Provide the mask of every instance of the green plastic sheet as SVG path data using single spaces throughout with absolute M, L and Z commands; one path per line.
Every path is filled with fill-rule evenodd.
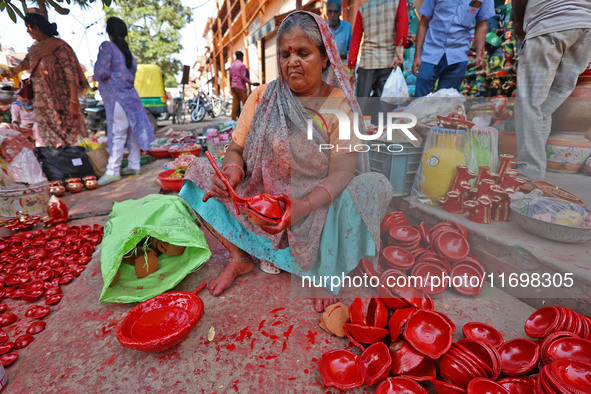
M 174 287 L 189 274 L 197 269 L 210 258 L 211 254 L 202 231 L 197 224 L 198 220 L 190 207 L 180 197 L 154 194 L 137 200 L 129 200 L 122 202 L 115 202 L 114 206 L 104 230 L 104 236 L 101 246 L 101 268 L 104 285 L 99 301 L 121 303 L 140 302 L 160 294 Z M 129 252 L 147 235 L 172 244 L 187 247 L 182 256 L 169 256 L 162 253 L 159 257 L 159 269 L 148 277 L 137 278 L 134 267 L 127 264 L 122 264 L 122 257 Z M 109 286 L 120 268 L 121 276 L 115 285 Z

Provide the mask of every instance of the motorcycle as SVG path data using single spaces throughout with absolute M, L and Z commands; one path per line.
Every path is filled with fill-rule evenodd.
M 206 93 L 201 92 L 197 92 L 189 101 L 189 110 L 191 117 L 191 122 L 199 122 L 203 120 L 206 114 L 209 114 L 212 118 L 216 118 L 215 117 L 212 104 L 205 94 Z
M 102 130 L 106 130 L 107 121 L 106 118 L 106 112 L 103 101 L 98 94 L 93 98 L 78 98 L 89 130 L 95 132 Z

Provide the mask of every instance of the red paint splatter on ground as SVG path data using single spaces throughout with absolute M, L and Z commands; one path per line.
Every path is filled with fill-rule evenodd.
M 255 349 L 254 348 L 255 339 L 252 339 L 250 346 L 251 350 Z
M 102 331 L 103 335 L 104 336 L 112 332 L 112 330 L 108 329 L 106 328 L 108 327 L 102 327 Z
M 296 377 L 291 377 L 289 378 L 287 379 L 291 381 L 296 380 Z
M 282 324 L 282 322 L 281 321 L 277 321 L 273 323 L 272 322 L 272 326 L 276 326 L 280 324 Z
M 266 320 L 262 320 L 259 324 L 258 330 L 260 331 L 262 328 Z
M 251 338 L 252 334 L 249 330 L 249 328 L 248 326 L 246 327 L 240 331 L 240 334 L 236 339 L 237 342 L 242 342 L 245 338 L 246 336 L 249 340 Z
M 230 345 L 226 345 L 226 347 L 228 350 L 233 351 L 236 349 L 236 345 L 232 344 L 228 344 Z
M 575 266 L 582 269 L 589 270 L 590 268 L 577 265 L 578 264 L 574 264 Z
M 306 335 L 309 340 L 311 344 L 315 344 L 315 338 L 317 334 L 316 332 L 308 331 L 307 335 Z
M 295 325 L 291 325 L 286 332 L 283 333 L 284 336 L 288 339 L 289 339 L 289 335 L 290 336 L 294 326 Z
M 282 351 L 283 353 L 286 349 L 287 347 L 287 340 L 283 342 Z
M 308 371 L 310 370 L 306 369 L 305 368 L 304 373 L 308 374 L 310 372 Z
M 277 308 L 270 311 L 269 313 L 274 314 L 275 314 L 280 311 L 286 309 L 282 307 L 281 308 Z
M 267 360 L 269 360 L 274 359 L 278 357 L 279 356 L 276 355 L 272 356 L 268 356 L 264 358 Z
M 238 384 L 240 383 L 238 379 L 237 381 L 235 381 L 232 387 L 234 390 L 238 392 L 239 391 L 237 385 Z
M 316 358 L 312 358 L 311 362 L 312 361 L 313 363 L 317 363 L 320 361 Z

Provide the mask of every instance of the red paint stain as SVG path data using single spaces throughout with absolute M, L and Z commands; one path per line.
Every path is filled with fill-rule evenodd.
M 249 330 L 249 328 L 248 326 L 246 327 L 240 331 L 240 335 L 239 336 L 236 340 L 238 342 L 242 342 L 247 336 L 249 340 L 251 338 L 252 334 Z
M 290 336 L 294 326 L 295 325 L 291 325 L 286 332 L 283 333 L 284 336 L 288 339 L 289 339 L 289 335 Z
M 310 372 L 308 371 L 310 370 L 306 369 L 305 368 L 304 373 L 308 374 Z
M 287 379 L 291 381 L 296 380 L 296 377 L 291 377 L 289 378 Z
M 317 334 L 316 332 L 308 331 L 307 335 L 306 335 L 309 340 L 311 344 L 315 344 L 315 338 Z
M 269 313 L 274 314 L 275 314 L 280 311 L 286 309 L 282 307 L 281 308 L 277 308 L 270 311 Z
M 226 345 L 226 348 L 231 351 L 234 351 L 236 348 L 237 347 L 233 344 L 228 344 L 230 345 Z
M 277 321 L 273 323 L 272 322 L 272 326 L 276 326 L 280 324 L 282 324 L 282 322 L 281 321 Z
M 272 356 L 268 356 L 264 358 L 267 360 L 269 360 L 274 359 L 278 357 L 279 356 L 276 355 Z
M 250 346 L 251 350 L 255 349 L 254 348 L 255 339 L 252 339 Z
M 102 331 L 103 335 L 104 336 L 112 332 L 112 330 L 108 329 L 106 328 L 108 327 L 102 327 Z
M 265 320 L 262 320 L 259 325 L 258 330 L 260 331 L 262 328 L 265 322 Z
M 330 317 L 332 313 L 342 307 L 340 306 L 342 305 L 340 305 L 336 306 L 333 310 L 331 310 L 328 316 Z
M 312 361 L 314 363 L 318 363 L 319 360 L 316 358 L 312 358 L 311 362 Z
M 589 270 L 590 268 L 577 265 L 578 264 L 574 264 L 575 266 L 582 269 Z
M 283 353 L 286 349 L 287 347 L 287 340 L 283 342 L 282 351 Z

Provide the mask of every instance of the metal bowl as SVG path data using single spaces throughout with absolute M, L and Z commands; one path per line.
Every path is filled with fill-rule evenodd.
M 547 222 L 524 215 L 520 213 L 512 207 L 511 208 L 514 219 L 522 229 L 531 234 L 547 239 L 559 242 L 568 243 L 583 243 L 591 240 L 591 228 L 576 227 L 572 227 L 554 223 Z

